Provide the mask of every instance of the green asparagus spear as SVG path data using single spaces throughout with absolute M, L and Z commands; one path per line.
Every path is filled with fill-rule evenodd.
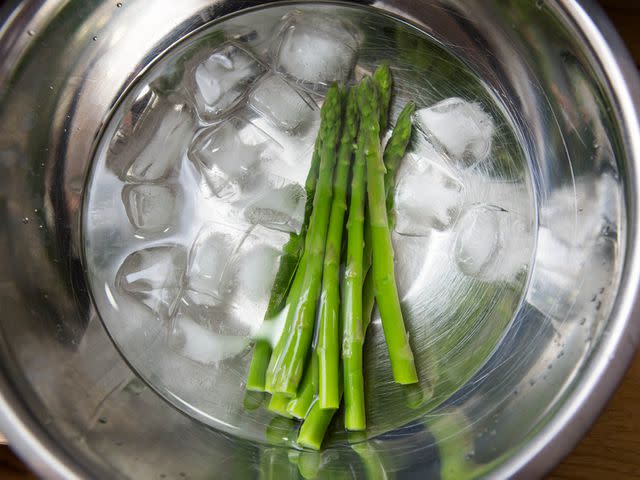
M 388 119 L 388 114 L 390 103 L 392 80 L 391 72 L 387 63 L 383 63 L 377 67 L 373 74 L 373 79 L 377 87 L 379 104 L 379 130 L 381 135 L 384 133 L 387 127 Z
M 305 371 L 296 395 L 289 403 L 287 409 L 292 416 L 299 419 L 305 418 L 317 394 L 318 370 L 318 357 L 313 351 L 310 356 L 309 363 Z
M 376 300 L 380 313 L 394 378 L 397 383 L 404 384 L 416 383 L 418 379 L 413 357 L 401 310 L 395 279 L 393 252 L 386 208 L 385 180 L 384 182 L 385 168 L 380 150 L 379 127 L 379 118 L 376 107 L 377 103 L 374 99 L 362 107 L 362 123 L 366 125 L 365 146 L 365 153 L 367 169 L 367 186 L 369 219 L 371 232 L 373 279 Z
M 367 128 L 363 115 L 359 131 L 352 176 L 351 195 L 347 225 L 347 255 L 343 288 L 342 309 L 342 352 L 345 407 L 345 427 L 350 430 L 363 430 L 366 426 L 364 407 L 364 385 L 362 363 L 363 354 L 362 349 L 364 339 L 362 317 L 362 290 L 364 278 L 363 265 L 364 230 L 366 191 L 366 169 L 364 151 L 364 141 Z M 361 110 L 371 103 L 370 96 L 378 96 L 371 80 L 368 76 L 363 80 L 358 88 L 358 103 Z
M 320 160 L 318 179 L 305 247 L 302 261 L 305 268 L 296 272 L 294 283 L 301 277 L 299 292 L 295 292 L 285 327 L 289 324 L 290 328 L 285 330 L 278 342 L 278 355 L 271 358 L 267 375 L 271 380 L 273 392 L 294 395 L 303 374 L 304 361 L 310 348 L 313 334 L 317 300 L 320 292 L 324 253 L 333 193 L 332 183 L 334 167 L 336 160 L 335 149 L 338 142 L 341 124 L 341 96 L 337 85 L 333 85 L 328 92 L 321 111 L 321 126 L 319 135 L 321 139 Z M 289 298 L 294 294 L 292 287 Z
M 304 447 L 319 450 L 321 447 L 326 431 L 337 409 L 322 409 L 317 401 L 311 407 L 299 430 L 297 441 L 298 444 Z M 371 315 L 363 315 L 363 335 L 365 335 L 370 322 Z M 342 382 L 339 383 L 340 387 L 339 392 L 341 398 L 342 396 Z M 363 305 L 364 313 L 366 312 L 367 305 Z M 339 377 L 340 381 L 342 376 L 340 373 Z
M 412 116 L 415 110 L 415 104 L 412 102 L 408 102 L 399 115 L 394 128 L 392 134 L 387 143 L 384 151 L 383 160 L 386 171 L 384 181 L 386 200 L 386 208 L 389 221 L 389 229 L 393 228 L 393 220 L 392 216 L 394 192 L 394 187 L 398 168 L 404 155 L 411 136 L 412 128 Z
M 326 243 L 321 300 L 319 332 L 317 350 L 319 373 L 319 400 L 321 408 L 338 408 L 340 399 L 337 373 L 339 368 L 340 350 L 339 316 L 340 300 L 339 296 L 340 270 L 340 256 L 344 226 L 344 219 L 347 207 L 346 199 L 353 147 L 357 132 L 358 110 L 356 91 L 353 87 L 348 94 L 343 132 L 341 137 L 334 180 L 334 194 Z
M 277 273 L 272 287 L 269 303 L 264 318 L 265 322 L 272 321 L 284 307 L 287 296 L 289 292 L 294 275 L 298 268 L 304 248 L 304 240 L 312 210 L 320 160 L 319 149 L 319 140 L 316 140 L 310 168 L 305 183 L 306 199 L 304 220 L 300 233 L 291 233 L 288 241 L 284 246 Z M 255 345 L 247 381 L 247 389 L 254 391 L 265 391 L 265 383 L 267 370 L 272 352 L 271 344 L 265 339 L 258 339 Z
M 268 405 L 268 409 L 273 412 L 278 414 L 284 417 L 291 418 L 291 414 L 288 412 L 287 407 L 291 398 L 285 395 L 276 393 L 272 395 Z
M 386 128 L 388 121 L 388 115 L 390 104 L 392 78 L 389 66 L 383 63 L 374 71 L 373 78 L 378 91 L 379 104 L 380 134 L 382 136 Z M 365 279 L 363 287 L 363 299 L 365 308 L 363 310 L 365 321 L 369 321 L 373 310 L 374 302 L 373 282 L 371 268 L 371 231 L 368 216 L 368 206 L 365 209 L 365 229 L 364 265 Z
M 384 165 L 386 169 L 385 180 L 386 204 L 390 231 L 395 223 L 393 212 L 394 190 L 396 176 L 399 165 L 406 152 L 406 148 L 410 139 L 412 127 L 412 123 L 411 118 L 415 109 L 415 105 L 412 101 L 405 105 L 398 118 L 391 136 L 387 142 L 383 156 Z M 365 223 L 365 271 L 366 272 L 364 287 L 363 299 L 371 300 L 370 309 L 364 309 L 365 320 L 367 315 L 370 316 L 373 309 L 373 302 L 374 298 L 372 272 L 369 267 L 371 263 L 370 244 L 371 246 L 370 233 L 370 227 L 367 220 Z

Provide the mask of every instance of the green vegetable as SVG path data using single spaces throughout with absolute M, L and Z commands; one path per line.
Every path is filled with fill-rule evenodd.
M 366 426 L 364 406 L 364 383 L 362 365 L 362 349 L 364 340 L 362 316 L 363 312 L 362 299 L 364 275 L 363 267 L 364 229 L 366 190 L 366 170 L 364 152 L 364 134 L 367 130 L 366 123 L 369 119 L 363 115 L 361 120 L 355 156 L 351 186 L 351 195 L 347 225 L 347 255 L 343 288 L 342 305 L 343 326 L 342 347 L 343 374 L 345 405 L 345 427 L 349 430 L 363 430 Z M 363 106 L 371 103 L 371 97 L 377 102 L 377 93 L 370 78 L 364 78 L 358 89 L 358 105 L 364 114 Z
M 288 412 L 287 408 L 291 398 L 283 394 L 276 393 L 272 395 L 268 405 L 268 409 L 273 412 L 278 414 L 284 417 L 291 418 L 291 414 Z
M 288 297 L 291 301 L 291 307 L 288 312 L 284 330 L 269 364 L 267 380 L 272 392 L 294 396 L 303 373 L 304 361 L 309 351 L 313 334 L 317 301 L 320 291 L 325 244 L 333 195 L 332 179 L 336 157 L 335 151 L 341 127 L 341 94 L 335 83 L 329 90 L 321 110 L 320 145 L 320 164 L 312 211 L 301 266 L 296 272 L 293 285 Z
M 309 411 L 317 395 L 318 383 L 318 358 L 314 351 L 310 354 L 309 364 L 306 369 L 296 396 L 290 400 L 287 409 L 289 414 L 298 419 L 304 419 Z
M 418 379 L 413 356 L 404 324 L 395 280 L 394 257 L 386 207 L 385 178 L 385 168 L 380 150 L 379 123 L 375 99 L 363 104 L 362 123 L 366 126 L 365 143 L 365 153 L 367 169 L 367 188 L 372 251 L 373 281 L 376 300 L 380 313 L 394 378 L 397 383 L 404 384 L 416 383 Z
M 390 105 L 392 78 L 388 64 L 383 63 L 375 70 L 372 77 L 376 85 L 378 93 L 379 119 L 379 130 L 381 135 L 384 133 L 387 127 L 388 119 L 388 113 Z
M 304 248 L 304 238 L 307 231 L 312 209 L 317 181 L 320 159 L 319 151 L 320 147 L 319 136 L 315 143 L 310 169 L 307 176 L 305 184 L 306 197 L 304 222 L 299 234 L 291 233 L 288 241 L 284 246 L 277 273 L 272 288 L 269 303 L 264 318 L 264 322 L 269 322 L 276 318 L 285 305 L 286 299 L 289 292 L 293 278 L 298 268 Z M 265 391 L 266 375 L 272 352 L 271 344 L 265 339 L 258 339 L 255 346 L 247 380 L 247 389 L 254 391 Z
M 415 104 L 412 102 L 408 102 L 399 115 L 394 128 L 392 134 L 387 143 L 384 151 L 383 160 L 386 173 L 384 177 L 384 182 L 386 201 L 386 209 L 389 220 L 390 228 L 392 228 L 394 223 L 392 219 L 394 188 L 398 169 L 401 161 L 405 155 L 412 131 L 412 117 L 415 110 Z
M 322 409 L 317 401 L 311 407 L 299 430 L 297 441 L 298 445 L 316 450 L 320 450 L 326 432 L 337 409 Z M 366 331 L 370 323 L 370 315 L 364 318 L 363 331 L 363 335 L 366 335 Z M 340 396 L 342 396 L 342 383 L 340 383 Z
M 347 208 L 346 197 L 354 143 L 357 131 L 358 113 L 356 90 L 352 88 L 348 93 L 344 125 L 337 158 L 337 164 L 334 179 L 334 193 L 325 250 L 320 312 L 320 319 L 317 352 L 319 371 L 319 400 L 321 408 L 338 408 L 340 400 L 338 375 L 340 354 L 339 329 L 340 301 L 340 257 L 345 214 Z
M 394 189 L 396 176 L 399 165 L 406 152 L 406 149 L 411 136 L 412 126 L 411 118 L 415 109 L 415 103 L 409 102 L 402 110 L 397 120 L 396 125 L 386 145 L 383 157 L 384 164 L 386 169 L 385 179 L 386 205 L 389 224 L 389 228 L 392 229 L 395 222 L 393 214 Z M 365 223 L 365 268 L 366 274 L 364 287 L 363 299 L 371 300 L 370 309 L 364 309 L 364 315 L 370 315 L 373 310 L 373 303 L 374 297 L 372 273 L 370 269 L 371 259 L 371 253 L 370 226 L 368 220 Z

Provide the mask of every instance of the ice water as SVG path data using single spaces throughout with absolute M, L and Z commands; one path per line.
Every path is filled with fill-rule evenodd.
M 443 403 L 465 384 L 490 356 L 511 321 L 526 283 L 536 228 L 528 166 L 509 112 L 467 66 L 426 34 L 370 10 L 334 6 L 280 7 L 247 13 L 213 25 L 174 47 L 130 87 L 110 120 L 97 148 L 84 208 L 83 229 L 86 265 L 97 310 L 115 343 L 140 376 L 172 404 L 201 421 L 236 435 L 261 440 L 271 416 L 265 409 L 244 409 L 245 382 L 253 338 L 277 339 L 280 323 L 262 322 L 284 243 L 302 227 L 306 197 L 304 182 L 308 171 L 324 95 L 330 83 L 353 84 L 383 61 L 389 62 L 394 76 L 394 95 L 390 114 L 391 126 L 406 101 L 415 100 L 414 135 L 398 173 L 392 216 L 397 280 L 404 314 L 416 358 L 422 394 L 407 407 L 405 390 L 393 383 L 379 317 L 376 312 L 365 345 L 368 434 L 374 435 L 399 427 Z

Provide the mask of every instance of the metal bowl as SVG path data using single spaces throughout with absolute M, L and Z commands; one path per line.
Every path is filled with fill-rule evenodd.
M 621 378 L 637 344 L 639 328 L 633 321 L 640 264 L 637 252 L 637 166 L 640 136 L 636 107 L 640 98 L 636 68 L 597 5 L 566 0 L 519 2 L 399 1 L 325 3 L 192 1 L 50 2 L 5 4 L 0 31 L 0 187 L 2 226 L 0 350 L 0 427 L 14 449 L 38 472 L 47 478 L 146 477 L 174 478 L 317 477 L 443 478 L 540 476 L 562 458 L 590 425 Z M 522 162 L 502 168 L 514 175 L 508 186 L 477 191 L 442 242 L 452 248 L 430 258 L 429 268 L 442 276 L 414 294 L 413 302 L 428 298 L 420 314 L 407 314 L 423 378 L 434 381 L 433 400 L 409 411 L 384 374 L 375 377 L 382 387 L 371 389 L 369 436 L 356 439 L 340 436 L 321 453 L 295 450 L 287 440 L 291 426 L 251 412 L 244 414 L 237 377 L 220 376 L 196 396 L 179 375 L 164 383 L 157 368 L 168 353 L 146 341 L 147 331 L 117 327 L 105 308 L 101 285 L 87 279 L 94 264 L 86 243 L 108 240 L 117 227 L 107 218 L 86 220 L 94 189 L 89 175 L 100 161 L 101 138 L 135 101 L 136 88 L 185 43 L 206 32 L 244 29 L 243 38 L 260 41 L 260 19 L 281 18 L 294 9 L 348 18 L 376 33 L 358 67 L 367 70 L 382 51 L 390 57 L 400 85 L 396 103 L 415 97 L 424 108 L 436 102 L 438 89 L 447 90 L 447 97 L 462 96 L 466 88 L 456 70 L 429 69 L 429 52 L 401 32 L 418 32 L 471 71 L 500 114 L 513 126 Z M 454 255 L 474 245 L 476 224 L 466 215 L 481 215 L 503 225 L 499 251 L 481 265 L 462 264 L 453 276 Z M 382 333 L 374 322 L 367 349 L 384 348 Z M 370 353 L 371 371 L 384 372 L 387 364 Z M 491 208 L 477 200 L 493 189 Z M 526 259 L 513 276 L 513 258 Z M 519 221 L 504 220 L 504 213 L 517 212 Z

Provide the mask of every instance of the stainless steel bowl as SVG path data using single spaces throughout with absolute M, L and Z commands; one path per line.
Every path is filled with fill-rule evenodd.
M 228 16 L 274 2 L 278 6 L 243 17 L 286 12 L 295 6 L 289 2 L 157 1 L 127 0 L 121 1 L 10 2 L 1 10 L 0 45 L 0 192 L 2 224 L 0 351 L 0 427 L 15 450 L 40 474 L 49 478 L 227 478 L 319 476 L 433 478 L 538 476 L 553 467 L 587 429 L 619 381 L 637 345 L 640 326 L 634 321 L 640 266 L 637 213 L 640 130 L 636 108 L 640 101 L 637 73 L 619 38 L 594 3 L 563 0 L 463 2 L 459 0 L 347 2 L 301 7 L 377 16 L 380 23 L 400 21 L 429 35 L 476 73 L 519 128 L 531 190 L 534 242 L 520 298 L 504 335 L 486 362 L 471 378 L 464 378 L 433 410 L 383 426 L 375 437 L 355 443 L 338 442 L 320 454 L 292 451 L 282 439 L 289 427 L 273 423 L 261 438 L 208 422 L 192 408 L 186 416 L 165 400 L 166 392 L 153 390 L 153 365 L 143 368 L 129 356 L 124 361 L 113 341 L 126 353 L 126 339 L 108 334 L 93 304 L 82 256 L 81 213 L 91 163 L 101 135 L 124 94 L 158 57 L 190 33 Z M 463 337 L 454 367 L 483 346 L 473 335 Z M 422 58 L 407 45 L 404 52 Z M 472 297 L 489 305 L 492 298 Z

